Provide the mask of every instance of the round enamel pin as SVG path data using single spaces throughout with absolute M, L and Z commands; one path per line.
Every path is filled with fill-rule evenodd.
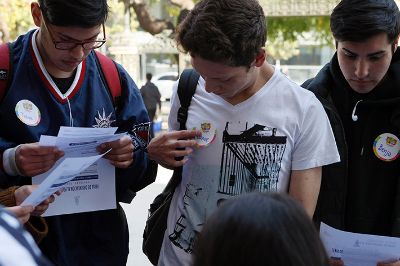
M 16 105 L 15 110 L 17 117 L 25 124 L 30 126 L 34 126 L 38 125 L 41 119 L 41 115 L 39 110 L 35 104 L 28 100 L 20 100 Z
M 199 127 L 194 127 L 193 130 L 200 130 L 202 134 L 200 137 L 196 137 L 195 139 L 197 143 L 198 147 L 203 147 L 207 146 L 211 143 L 213 142 L 216 137 L 216 128 L 209 122 L 202 122 Z
M 399 152 L 400 150 L 400 145 L 399 138 L 396 136 L 390 133 L 383 133 L 376 138 L 373 145 L 373 150 L 376 156 L 380 159 L 384 161 L 393 161 L 397 159 L 400 154 Z

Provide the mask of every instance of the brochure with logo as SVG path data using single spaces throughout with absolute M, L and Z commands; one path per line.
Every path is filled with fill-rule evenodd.
M 90 128 L 68 127 L 61 127 L 58 136 L 50 136 L 42 135 L 40 139 L 39 144 L 43 146 L 56 146 L 65 153 L 64 157 L 59 160 L 55 166 L 45 173 L 32 178 L 32 183 L 44 188 L 38 192 L 43 193 L 41 198 L 37 198 L 42 200 L 51 195 L 50 191 L 54 192 L 58 190 L 62 192 L 50 206 L 42 216 L 50 216 L 75 213 L 112 209 L 116 208 L 115 183 L 115 167 L 113 166 L 96 151 L 96 147 L 105 142 L 113 141 L 121 138 L 124 134 L 114 134 L 117 128 Z M 34 203 L 37 204 L 42 201 Z

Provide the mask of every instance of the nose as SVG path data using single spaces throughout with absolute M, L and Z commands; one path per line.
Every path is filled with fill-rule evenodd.
M 85 51 L 82 45 L 77 45 L 72 49 L 71 48 L 70 53 L 73 58 L 77 59 L 81 60 L 80 59 L 84 58 L 85 52 Z
M 369 66 L 368 62 L 365 61 L 367 60 L 360 59 L 356 61 L 355 72 L 355 74 L 358 79 L 362 79 L 366 78 L 369 74 Z

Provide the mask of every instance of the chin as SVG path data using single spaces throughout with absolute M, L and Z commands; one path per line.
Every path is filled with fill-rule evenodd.
M 75 71 L 75 69 L 76 69 L 78 65 L 68 66 L 70 65 L 64 65 L 64 66 L 59 68 L 60 70 L 64 72 L 69 72 L 67 73 Z
M 356 82 L 349 82 L 350 87 L 356 92 L 362 94 L 368 93 L 373 90 L 376 86 L 376 84 L 374 83 L 360 84 Z
M 352 87 L 352 89 L 358 93 L 363 94 L 365 94 L 370 92 L 376 87 Z

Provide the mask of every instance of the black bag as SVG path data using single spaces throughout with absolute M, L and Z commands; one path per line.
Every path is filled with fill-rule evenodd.
M 174 170 L 173 175 L 161 194 L 158 195 L 154 200 L 152 204 L 150 204 L 149 213 L 143 235 L 142 249 L 152 264 L 155 265 L 158 263 L 159 256 L 163 240 L 165 231 L 167 227 L 167 222 L 168 214 L 172 198 L 176 187 L 180 184 L 182 177 L 182 166 Z M 195 92 L 199 77 L 199 75 L 194 69 L 185 69 L 180 76 L 177 93 L 181 104 L 177 114 L 177 120 L 180 125 L 180 130 L 186 129 L 186 125 L 188 110 L 192 97 Z

